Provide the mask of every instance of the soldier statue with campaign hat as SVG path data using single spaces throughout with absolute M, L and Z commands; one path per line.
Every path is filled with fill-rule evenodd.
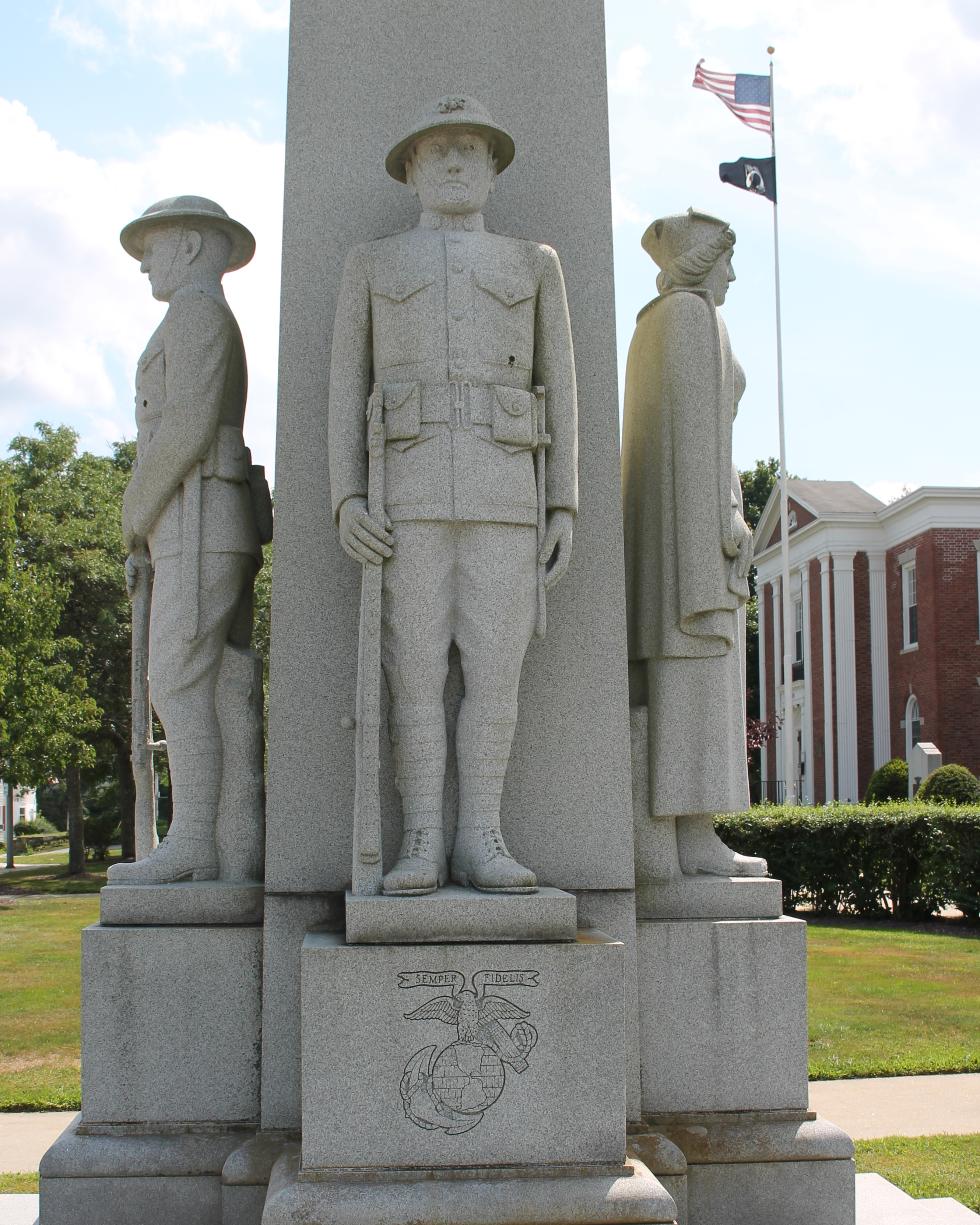
M 155 884 L 219 876 L 217 820 L 223 794 L 236 786 L 227 762 L 244 760 L 238 738 L 261 747 L 261 731 L 244 726 L 257 704 L 248 689 L 254 657 L 250 651 L 253 580 L 262 561 L 261 542 L 271 536 L 271 509 L 262 469 L 254 467 L 243 437 L 247 379 L 243 340 L 222 288 L 223 273 L 247 265 L 256 247 L 251 233 L 212 200 L 187 194 L 157 202 L 123 229 L 120 242 L 148 277 L 153 295 L 168 307 L 138 363 L 136 379 L 137 461 L 123 500 L 123 534 L 130 557 L 126 569 L 131 591 L 144 583 L 152 566 L 152 595 L 149 613 L 148 678 L 150 699 L 165 731 L 174 810 L 166 839 L 136 862 L 113 865 L 108 871 L 111 884 Z M 243 709 L 219 711 L 219 703 L 242 705 Z M 251 799 L 262 794 L 260 776 Z
M 511 857 L 500 829 L 501 794 L 513 743 L 523 660 L 535 629 L 544 632 L 544 593 L 568 568 L 577 503 L 577 425 L 575 375 L 568 310 L 559 258 L 551 247 L 486 231 L 482 211 L 499 175 L 514 159 L 514 141 L 471 95 L 444 96 L 397 141 L 384 162 L 388 173 L 416 193 L 422 210 L 415 229 L 353 247 L 347 259 L 335 317 L 329 397 L 329 441 L 332 505 L 344 549 L 366 568 L 381 567 L 380 653 L 390 698 L 389 725 L 403 816 L 401 853 L 382 881 L 385 894 L 431 893 L 448 878 L 487 891 L 522 892 L 536 889 L 535 873 Z M 443 792 L 447 747 L 443 692 L 451 644 L 457 644 L 465 689 L 455 732 L 460 801 L 455 842 L 448 864 L 443 828 Z M 383 508 L 369 507 L 368 439 L 383 434 Z

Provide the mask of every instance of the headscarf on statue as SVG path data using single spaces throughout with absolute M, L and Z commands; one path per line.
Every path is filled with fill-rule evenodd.
M 738 546 L 733 533 L 733 510 L 739 509 L 732 468 L 732 419 L 735 403 L 734 364 L 726 327 L 694 269 L 674 280 L 681 256 L 693 249 L 717 248 L 716 259 L 729 250 L 735 238 L 723 223 L 694 212 L 654 223 L 642 243 L 663 270 L 657 282 L 662 294 L 641 310 L 628 356 L 624 413 L 623 476 L 629 659 L 712 657 L 727 654 L 737 639 L 737 612 L 748 596 L 747 578 L 737 563 Z

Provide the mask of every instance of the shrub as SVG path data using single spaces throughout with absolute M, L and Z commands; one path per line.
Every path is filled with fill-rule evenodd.
M 14 835 L 31 835 L 54 834 L 59 832 L 56 826 L 49 821 L 42 815 L 38 814 L 34 821 L 25 821 L 17 822 L 14 826 Z
M 805 907 L 820 913 L 839 913 L 908 919 L 932 914 L 951 902 L 973 918 L 980 907 L 980 806 L 968 808 L 917 801 L 873 805 L 832 805 L 825 808 L 761 806 L 744 813 L 716 818 L 717 832 L 734 850 L 766 857 L 771 875 L 782 881 L 784 907 L 789 910 Z
M 867 805 L 895 800 L 899 801 L 908 799 L 908 785 L 909 775 L 907 762 L 900 758 L 893 758 L 875 770 L 870 779 L 862 802 Z
M 938 768 L 928 775 L 919 788 L 916 798 L 924 801 L 945 802 L 956 804 L 980 804 L 980 783 L 966 767 L 949 763 Z

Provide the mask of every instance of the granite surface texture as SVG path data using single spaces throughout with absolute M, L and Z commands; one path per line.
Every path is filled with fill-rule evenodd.
M 804 922 L 783 918 L 774 920 L 638 920 L 637 929 L 642 1104 L 644 1113 L 807 1109 L 806 941 Z
M 343 894 L 336 893 L 315 895 L 266 895 L 265 911 L 262 994 L 263 1008 L 261 1092 L 262 1126 L 264 1130 L 299 1129 L 301 1122 L 300 1048 L 301 1044 L 300 998 L 301 950 L 307 931 L 320 928 L 343 932 Z
M 260 1001 L 262 936 L 260 927 L 90 927 L 84 929 L 82 945 L 82 1118 L 84 1123 L 161 1124 L 204 1122 L 219 1124 L 257 1123 L 259 1114 Z
M 625 1151 L 624 1014 L 624 946 L 599 933 L 581 932 L 576 943 L 468 945 L 347 946 L 338 934 L 312 934 L 304 940 L 302 1008 L 303 1169 L 432 1168 L 622 1163 Z M 351 1086 L 356 1086 L 357 1108 L 351 1110 Z
M 508 1176 L 505 1170 L 489 1176 L 440 1179 L 420 1171 L 417 1177 L 395 1182 L 302 1181 L 299 1177 L 299 1156 L 284 1156 L 275 1168 L 261 1225 L 360 1225 L 500 1225 L 554 1225 L 555 1220 L 567 1225 L 656 1225 L 677 1220 L 675 1203 L 661 1183 L 636 1159 L 627 1163 L 620 1174 L 576 1177 L 573 1172 L 546 1177 Z
M 274 591 L 275 623 L 270 701 L 267 884 L 278 893 L 345 889 L 350 877 L 354 755 L 353 716 L 360 568 L 343 553 L 332 520 L 327 468 L 329 338 L 344 260 L 353 245 L 415 225 L 418 203 L 384 172 L 384 156 L 410 116 L 454 87 L 472 91 L 516 140 L 517 158 L 500 178 L 486 213 L 488 229 L 549 244 L 561 254 L 579 377 L 579 508 L 570 570 L 549 599 L 549 634 L 530 648 L 521 678 L 518 724 L 503 796 L 502 827 L 510 851 L 545 884 L 567 889 L 632 888 L 632 864 L 613 287 L 602 6 L 594 0 L 486 5 L 476 0 L 451 5 L 421 0 L 391 38 L 378 39 L 377 30 L 390 28 L 392 9 L 382 1 L 298 0 L 293 4 L 286 165 Z M 387 738 L 383 735 L 382 795 L 386 865 L 397 850 L 400 821 Z M 451 744 L 460 692 L 459 661 L 453 659 L 446 691 Z M 445 812 L 457 811 L 455 772 L 451 765 L 445 787 Z M 353 82 L 362 98 L 370 92 L 371 105 L 351 105 Z M 554 134 L 574 131 L 576 155 Z M 446 47 L 453 47 L 451 81 L 447 79 Z
M 424 897 L 346 896 L 346 939 L 349 944 L 498 942 L 505 941 L 567 941 L 575 939 L 578 928 L 576 896 L 557 889 L 545 887 L 532 894 L 491 894 L 451 885 Z
M 98 1135 L 80 1134 L 80 1121 L 74 1120 L 40 1161 L 40 1219 L 46 1225 L 143 1225 L 154 1220 L 172 1225 L 223 1225 L 221 1171 L 228 1154 L 241 1144 L 244 1133 L 236 1131 L 153 1135 L 138 1134 Z
M 260 882 L 220 880 L 212 881 L 193 881 L 154 885 L 107 885 L 100 892 L 100 920 L 104 926 L 133 926 L 150 925 L 173 926 L 249 925 L 261 923 L 264 909 L 264 890 Z

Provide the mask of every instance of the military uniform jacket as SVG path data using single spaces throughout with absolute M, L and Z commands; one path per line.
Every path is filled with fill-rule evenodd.
M 331 498 L 335 517 L 348 497 L 367 495 L 366 401 L 375 384 L 383 396 L 386 436 L 385 505 L 392 521 L 437 520 L 535 524 L 538 515 L 533 453 L 537 440 L 535 385 L 546 389 L 548 447 L 545 498 L 548 509 L 577 510 L 577 407 L 572 342 L 564 284 L 557 254 L 547 246 L 485 232 L 481 216 L 449 220 L 424 213 L 418 229 L 354 247 L 347 260 L 337 303 L 330 376 L 329 435 Z
M 226 302 L 190 286 L 175 293 L 166 314 L 139 360 L 136 379 L 137 461 L 126 499 L 137 529 L 146 536 L 153 561 L 178 556 L 195 570 L 194 559 L 203 552 L 235 552 L 262 557 L 249 487 L 250 456 L 242 436 L 247 384 L 244 348 L 238 326 Z

